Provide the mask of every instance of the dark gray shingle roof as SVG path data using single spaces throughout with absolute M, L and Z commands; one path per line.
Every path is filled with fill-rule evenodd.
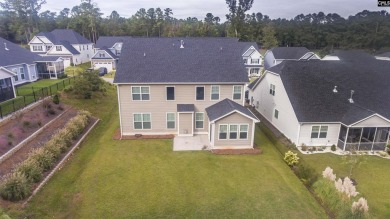
M 177 104 L 177 112 L 194 112 L 195 106 L 194 108 L 194 104 Z
M 61 41 L 66 41 L 70 43 L 71 44 L 89 44 L 93 43 L 75 31 L 71 29 L 56 29 L 50 32 L 41 32 L 36 35 L 39 36 L 44 36 L 50 40 L 53 44 L 61 44 Z
M 59 44 L 64 46 L 71 54 L 76 55 L 81 53 L 75 49 L 68 41 L 61 41 Z
M 279 74 L 295 112 L 299 122 L 342 122 L 349 125 L 372 114 L 377 113 L 389 119 L 390 119 L 390 98 L 387 97 L 390 92 L 390 62 L 367 58 L 365 62 L 312 60 L 308 61 L 284 61 L 280 64 L 268 70 Z M 354 90 L 353 100 L 353 104 L 348 101 L 351 94 L 351 90 Z M 338 93 L 332 92 L 335 86 L 337 86 Z
M 132 37 L 126 36 L 100 36 L 97 41 L 95 46 L 96 48 L 100 48 L 104 47 L 111 48 L 115 43 L 122 42 L 126 39 Z
M 297 60 L 299 59 L 307 53 L 311 51 L 304 47 L 275 47 L 269 50 L 272 51 L 272 52 L 276 60 L 277 59 L 286 59 Z
M 248 109 L 241 105 L 227 98 L 223 100 L 206 108 L 206 112 L 210 121 L 213 121 L 217 119 L 225 116 L 233 112 L 233 111 L 237 111 L 255 120 L 258 120 L 257 117 L 252 114 Z
M 248 82 L 247 73 L 242 58 L 242 45 L 234 38 L 128 38 L 124 42 L 114 81 L 116 83 L 243 83 Z M 184 48 L 180 48 L 180 40 L 184 40 Z
M 242 54 L 244 54 L 252 45 L 258 52 L 259 50 L 258 46 L 256 42 L 239 42 L 243 47 Z
M 13 43 L 0 37 L 0 66 L 5 66 L 19 64 L 24 63 L 29 64 L 33 64 L 35 60 L 39 58 L 39 56 L 33 53 L 28 50 L 21 47 L 20 46 Z M 8 49 L 7 51 L 5 48 L 5 43 Z
M 384 53 L 378 54 L 375 56 L 381 57 L 385 57 L 390 58 L 390 52 L 386 52 Z
M 99 51 L 104 51 L 110 55 L 112 57 L 102 57 L 96 56 L 96 53 L 91 59 L 95 60 L 104 59 L 118 59 L 118 55 L 117 57 L 114 53 L 113 54 L 111 50 L 106 47 L 103 47 L 98 50 Z

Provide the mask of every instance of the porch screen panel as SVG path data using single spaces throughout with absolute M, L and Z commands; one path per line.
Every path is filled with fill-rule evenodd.
M 376 128 L 372 128 L 368 127 L 369 128 L 363 128 L 361 140 L 359 148 L 359 150 L 371 150 L 373 144 Z
M 0 102 L 11 99 L 15 97 L 13 91 L 11 78 L 7 78 L 5 79 L 1 79 L 0 82 Z

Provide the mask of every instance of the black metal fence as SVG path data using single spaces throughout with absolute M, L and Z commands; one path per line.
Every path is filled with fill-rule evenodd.
M 0 103 L 0 118 L 2 118 L 21 109 L 46 97 L 51 96 L 62 90 L 67 86 L 74 84 L 78 77 L 70 77 L 72 78 L 67 78 L 55 84 L 45 87 L 21 87 L 15 88 L 15 90 L 17 97 L 11 100 L 5 101 L 7 102 Z

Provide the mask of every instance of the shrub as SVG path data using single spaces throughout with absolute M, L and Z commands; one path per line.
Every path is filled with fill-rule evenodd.
M 13 144 L 13 142 L 12 141 L 8 141 L 8 146 L 12 146 Z
M 8 133 L 7 137 L 10 139 L 13 139 L 14 137 L 15 136 L 11 133 Z
M 40 168 L 41 168 L 45 171 L 49 170 L 53 165 L 54 163 L 54 158 L 51 153 L 47 153 L 44 149 L 45 148 L 38 148 L 40 149 L 35 149 L 30 155 L 29 157 L 37 162 Z
M 21 200 L 25 198 L 31 194 L 31 187 L 26 177 L 22 174 L 18 172 L 14 172 L 5 176 L 4 177 L 0 186 L 0 194 L 3 199 L 13 201 L 17 201 Z
M 303 144 L 301 146 L 301 150 L 303 151 L 307 151 L 308 149 L 307 145 Z
M 60 103 L 60 100 L 58 95 L 57 94 L 53 96 L 53 103 L 57 105 Z
M 384 157 L 388 156 L 388 152 L 382 151 L 380 151 L 378 152 L 380 156 Z
M 369 208 L 368 205 L 367 200 L 362 197 L 356 202 L 353 202 L 352 204 L 352 208 L 351 208 L 354 218 L 363 218 L 368 216 L 368 212 Z
M 40 121 L 38 121 L 37 124 L 40 128 L 42 126 L 42 122 Z
M 293 153 L 292 151 L 289 151 L 285 153 L 284 161 L 290 166 L 294 166 L 294 165 L 298 164 L 299 160 L 299 156 L 298 158 L 297 153 Z
M 57 108 L 58 110 L 63 111 L 64 109 L 60 104 Z
M 50 141 L 45 144 L 44 149 L 45 153 L 50 153 L 53 158 L 54 159 L 56 160 L 60 155 L 62 151 L 60 145 L 58 144 L 57 146 L 56 142 Z
M 61 75 L 57 78 L 59 79 L 63 79 L 68 77 L 68 75 L 64 73 L 64 74 Z
M 20 173 L 24 175 L 28 181 L 28 182 L 32 183 L 36 183 L 40 181 L 42 177 L 43 173 L 43 170 L 35 160 L 31 159 L 27 159 L 16 167 L 15 171 Z
M 326 167 L 326 168 L 322 173 L 323 178 L 327 179 L 331 181 L 335 181 L 336 179 L 336 174 L 333 173 L 333 169 L 329 168 L 331 167 Z
M 71 85 L 69 86 L 63 89 L 65 90 L 62 90 L 66 93 L 68 93 L 72 91 L 73 91 L 73 86 Z
M 55 115 L 56 114 L 55 110 L 51 109 L 50 109 L 46 112 L 51 115 Z
M 336 151 L 336 145 L 333 144 L 331 147 L 332 152 L 333 151 Z
M 23 127 L 29 127 L 31 125 L 30 121 L 23 121 Z
M 305 185 L 310 187 L 317 181 L 318 177 L 318 175 L 314 169 L 309 166 L 306 166 L 302 164 L 300 164 L 298 165 L 293 167 L 294 172 L 301 180 Z

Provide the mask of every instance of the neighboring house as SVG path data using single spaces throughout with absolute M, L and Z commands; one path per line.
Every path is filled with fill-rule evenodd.
M 7 100 L 12 99 L 16 97 L 15 90 L 13 82 L 13 78 L 15 75 L 16 74 L 11 71 L 9 71 L 9 70 L 2 67 L 0 67 L 0 102 L 6 101 Z
M 390 61 L 390 52 L 384 52 L 386 53 L 382 53 L 375 56 L 377 58 L 375 59 L 382 60 Z
M 37 53 L 42 56 L 57 56 L 61 57 L 64 61 L 64 67 L 68 67 L 72 64 L 76 65 L 91 61 L 89 60 L 94 54 L 94 44 L 90 41 L 73 30 L 69 29 L 56 29 L 51 32 L 41 32 L 36 35 L 29 43 L 30 48 L 31 52 Z
M 131 38 L 124 41 L 121 58 L 118 64 L 114 83 L 118 85 L 118 95 L 120 119 L 120 131 L 122 136 L 140 135 L 154 135 L 173 134 L 179 136 L 186 136 L 190 138 L 195 135 L 202 135 L 207 141 L 204 145 L 214 149 L 235 148 L 253 148 L 255 123 L 260 121 L 244 106 L 244 88 L 248 78 L 242 58 L 242 45 L 234 38 Z
M 116 67 L 118 60 L 118 56 L 114 54 L 111 50 L 106 47 L 104 47 L 102 48 L 97 50 L 97 51 L 91 59 L 91 65 L 93 69 L 98 69 L 102 67 L 108 68 L 107 69 L 108 71 L 112 71 L 116 69 Z
M 359 150 L 384 150 L 386 145 L 389 141 L 390 119 L 390 100 L 387 96 L 390 92 L 390 77 L 389 72 L 390 66 L 389 62 L 377 60 L 372 56 L 354 52 L 339 52 L 337 56 L 339 60 L 286 61 L 267 70 L 264 75 L 249 85 L 249 98 L 254 108 L 274 126 L 297 146 L 328 146 L 335 145 L 342 150 L 350 150 L 354 146 Z
M 266 52 L 264 58 L 264 67 L 266 70 L 273 66 L 280 64 L 282 61 L 287 60 L 303 60 L 320 59 L 317 55 L 306 48 L 304 47 L 274 47 Z
M 106 67 L 108 71 L 110 71 L 115 70 L 120 56 L 124 40 L 132 37 L 120 36 L 100 36 L 96 43 L 94 56 L 91 59 L 91 64 L 92 68 L 97 69 L 101 67 Z
M 259 51 L 259 49 L 256 42 L 241 42 L 241 43 L 244 47 L 243 54 L 242 56 L 248 73 L 248 77 L 260 77 L 263 69 L 263 58 Z

